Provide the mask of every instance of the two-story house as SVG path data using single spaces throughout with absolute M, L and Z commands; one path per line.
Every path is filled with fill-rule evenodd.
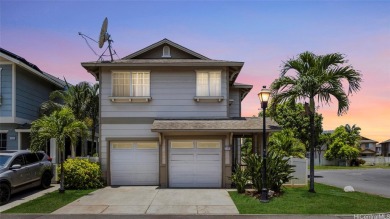
M 390 139 L 389 139 L 385 141 L 384 141 L 379 144 L 381 148 L 381 155 L 385 157 L 389 157 L 390 155 Z
M 363 136 L 361 136 L 360 145 L 360 150 L 361 148 L 360 155 L 361 156 L 371 156 L 380 155 L 380 151 L 376 148 L 380 148 L 376 146 L 378 142 L 374 140 L 367 138 Z
M 260 151 L 262 135 L 262 118 L 255 117 L 249 118 L 241 118 L 241 102 L 253 87 L 249 85 L 236 83 L 236 79 L 244 64 L 244 62 L 213 60 L 171 41 L 164 39 L 125 57 L 111 62 L 102 61 L 81 63 L 83 67 L 99 81 L 100 89 L 100 160 L 104 177 L 109 185 L 158 185 L 162 187 L 231 187 L 230 177 L 235 160 L 239 160 L 239 138 L 249 136 L 253 138 L 255 151 Z M 267 119 L 267 133 L 278 128 L 276 123 Z
M 35 65 L 29 62 L 25 59 L 0 47 L 0 150 L 19 150 L 29 148 L 30 142 L 30 130 L 31 122 L 37 119 L 39 115 L 39 108 L 41 104 L 49 99 L 49 95 L 53 90 L 63 89 L 65 85 L 63 81 L 49 74 L 42 71 Z

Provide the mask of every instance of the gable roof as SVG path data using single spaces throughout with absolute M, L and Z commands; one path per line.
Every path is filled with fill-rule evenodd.
M 361 136 L 360 144 L 361 143 L 379 143 L 377 141 L 367 138 L 363 136 Z
M 175 43 L 165 38 L 164 39 L 153 44 L 140 50 L 133 53 L 123 58 L 122 59 L 122 60 L 127 59 L 131 59 L 135 58 L 140 55 L 147 52 L 164 44 L 167 44 L 180 50 L 198 58 L 198 59 L 205 60 L 210 60 L 210 59 L 185 47 Z
M 9 51 L 2 48 L 0 48 L 0 57 L 2 57 L 13 62 L 26 69 L 38 76 L 55 85 L 61 88 L 65 87 L 65 83 L 64 81 L 49 74 L 41 70 L 34 64 L 28 61 L 24 58 Z
M 211 59 L 182 46 L 167 39 L 164 39 L 136 52 L 129 55 L 121 59 L 110 61 L 98 61 L 82 62 L 81 65 L 98 80 L 99 79 L 100 69 L 102 67 L 174 67 L 182 66 L 199 67 L 228 67 L 229 81 L 230 85 L 233 85 L 245 62 L 232 61 L 218 60 Z M 166 44 L 169 45 L 193 58 L 169 58 L 159 57 L 161 58 L 151 57 L 145 58 L 148 52 L 152 52 L 159 47 Z
M 381 144 L 390 143 L 390 139 L 387 140 L 380 143 Z

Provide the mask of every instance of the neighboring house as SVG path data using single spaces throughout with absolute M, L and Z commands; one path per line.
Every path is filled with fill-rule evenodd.
M 360 156 L 364 157 L 369 156 L 375 156 L 377 155 L 377 149 L 376 145 L 378 142 L 367 138 L 363 136 L 361 136 L 360 145 L 361 152 L 360 150 Z M 380 153 L 378 154 L 379 156 L 380 154 Z
M 30 132 L 31 122 L 37 119 L 39 115 L 39 108 L 41 104 L 49 99 L 49 95 L 52 91 L 64 88 L 64 82 L 56 77 L 42 71 L 36 66 L 25 59 L 0 47 L 0 137 L 0 150 L 18 150 L 30 148 Z
M 241 118 L 241 102 L 251 89 L 252 85 L 240 84 L 235 82 L 244 62 L 213 60 L 166 39 L 156 43 L 123 58 L 112 62 L 101 61 L 95 62 L 85 62 L 81 65 L 97 79 L 100 85 L 100 160 L 104 177 L 109 185 L 158 185 L 162 187 L 230 187 L 231 183 L 230 178 L 234 160 L 238 160 L 240 149 L 238 145 L 240 138 L 248 136 L 254 138 L 255 151 L 260 151 L 262 134 L 262 118 Z M 276 123 L 267 119 L 267 133 L 279 129 Z
M 390 157 L 390 139 L 389 139 L 385 141 L 384 141 L 379 144 L 381 148 L 381 155 L 385 157 Z

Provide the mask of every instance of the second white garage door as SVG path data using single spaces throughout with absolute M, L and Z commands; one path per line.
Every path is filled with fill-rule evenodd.
M 200 140 L 182 141 L 177 140 L 173 141 L 170 141 L 169 147 L 169 187 L 214 187 L 221 188 L 222 170 L 222 162 L 221 158 L 222 144 L 222 140 Z
M 110 168 L 111 170 L 111 185 L 159 185 L 159 170 L 158 172 L 159 164 L 159 159 L 158 142 L 148 142 L 142 141 L 138 142 L 128 141 L 123 141 L 121 142 L 111 142 Z

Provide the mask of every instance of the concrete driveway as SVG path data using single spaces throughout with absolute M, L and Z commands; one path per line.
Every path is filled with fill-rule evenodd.
M 315 181 L 321 183 L 343 188 L 348 185 L 350 185 L 357 191 L 362 192 L 379 195 L 385 197 L 390 198 L 390 169 L 384 169 L 378 168 L 376 169 L 371 169 L 349 170 L 316 170 L 315 173 L 316 176 L 322 176 L 322 178 L 316 178 Z
M 57 210 L 52 214 L 160 214 L 187 215 L 202 214 L 206 215 L 213 214 L 239 214 L 226 189 L 160 189 L 154 186 L 122 186 L 120 187 L 107 187 L 96 191 L 73 202 Z

